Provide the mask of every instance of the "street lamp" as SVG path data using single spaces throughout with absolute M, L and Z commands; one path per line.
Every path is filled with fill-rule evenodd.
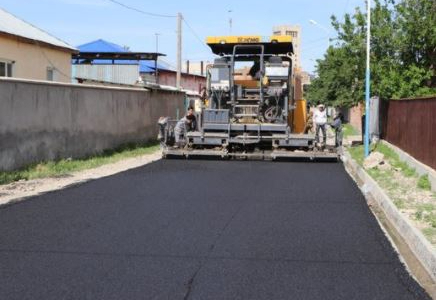
M 371 9 L 371 0 L 367 0 L 367 34 L 366 57 L 366 76 L 365 99 L 365 126 L 364 145 L 365 157 L 369 156 L 369 131 L 370 111 L 369 106 L 370 108 L 370 41 Z
M 232 30 L 232 24 L 233 22 L 231 14 L 233 12 L 232 10 L 228 10 L 229 18 L 229 32 L 231 36 Z
M 316 21 L 312 19 L 309 20 L 309 21 L 312 25 L 316 26 L 324 31 L 325 31 L 328 36 L 328 49 L 330 46 L 330 30 L 329 30 L 325 27 L 321 25 Z

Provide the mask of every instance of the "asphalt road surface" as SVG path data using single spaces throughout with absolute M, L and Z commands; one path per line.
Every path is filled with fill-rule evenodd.
M 430 299 L 417 283 L 410 277 L 369 210 L 361 193 L 339 163 L 258 162 L 254 161 L 200 161 L 166 160 L 116 175 L 40 196 L 12 205 L 0 207 L 0 299 L 43 299 L 241 299 L 390 299 Z

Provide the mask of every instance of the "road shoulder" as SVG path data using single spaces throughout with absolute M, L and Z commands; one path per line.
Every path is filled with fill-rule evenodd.
M 433 298 L 436 298 L 436 253 L 432 245 L 426 239 L 420 231 L 414 227 L 410 221 L 398 210 L 389 197 L 379 185 L 351 156 L 347 151 L 344 151 L 343 160 L 345 168 L 349 174 L 357 184 L 365 196 L 372 211 L 394 246 L 399 253 L 405 264 L 411 273 Z
M 109 164 L 103 165 L 99 167 L 85 170 L 61 176 L 28 180 L 22 180 L 3 185 L 0 185 L 0 205 L 10 204 L 24 199 L 30 197 L 42 194 L 48 192 L 62 189 L 69 186 L 112 175 L 121 172 L 148 164 L 158 160 L 161 158 L 161 151 L 159 150 L 151 154 L 128 158 Z

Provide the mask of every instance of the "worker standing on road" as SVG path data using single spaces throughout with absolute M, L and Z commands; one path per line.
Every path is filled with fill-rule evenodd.
M 342 146 L 342 131 L 343 115 L 340 111 L 334 118 L 333 122 L 331 123 L 331 127 L 334 128 L 335 132 L 335 146 L 338 147 Z
M 327 138 L 326 134 L 327 114 L 325 108 L 323 104 L 320 104 L 314 114 L 314 121 L 316 126 L 316 130 L 315 139 L 318 144 L 319 142 L 319 131 L 321 130 L 323 134 L 323 145 L 327 144 L 326 143 L 326 138 Z

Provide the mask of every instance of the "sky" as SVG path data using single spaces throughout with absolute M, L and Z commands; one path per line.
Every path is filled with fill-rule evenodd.
M 313 73 L 317 58 L 322 58 L 327 47 L 329 38 L 334 38 L 335 34 L 330 22 L 331 15 L 335 15 L 341 20 L 346 12 L 352 13 L 355 7 L 364 5 L 364 0 L 276 0 L 272 1 L 258 0 L 245 1 L 229 0 L 212 1 L 186 0 L 173 1 L 163 0 L 115 0 L 125 5 L 147 12 L 165 15 L 170 17 L 157 17 L 144 14 L 121 6 L 109 0 L 0 0 L 0 7 L 20 18 L 70 44 L 76 46 L 98 39 L 103 39 L 124 46 L 129 46 L 131 51 L 144 52 L 156 52 L 156 33 L 158 33 L 158 51 L 167 55 L 164 59 L 171 65 L 176 65 L 176 20 L 175 15 L 180 11 L 185 21 L 182 30 L 183 38 L 182 59 L 192 61 L 211 60 L 214 56 L 204 43 L 206 36 L 221 35 L 228 35 L 230 31 L 229 19 L 232 19 L 232 35 L 272 35 L 272 27 L 276 25 L 297 24 L 302 28 L 301 62 L 303 70 Z M 318 25 L 311 24 L 308 20 L 315 20 Z

